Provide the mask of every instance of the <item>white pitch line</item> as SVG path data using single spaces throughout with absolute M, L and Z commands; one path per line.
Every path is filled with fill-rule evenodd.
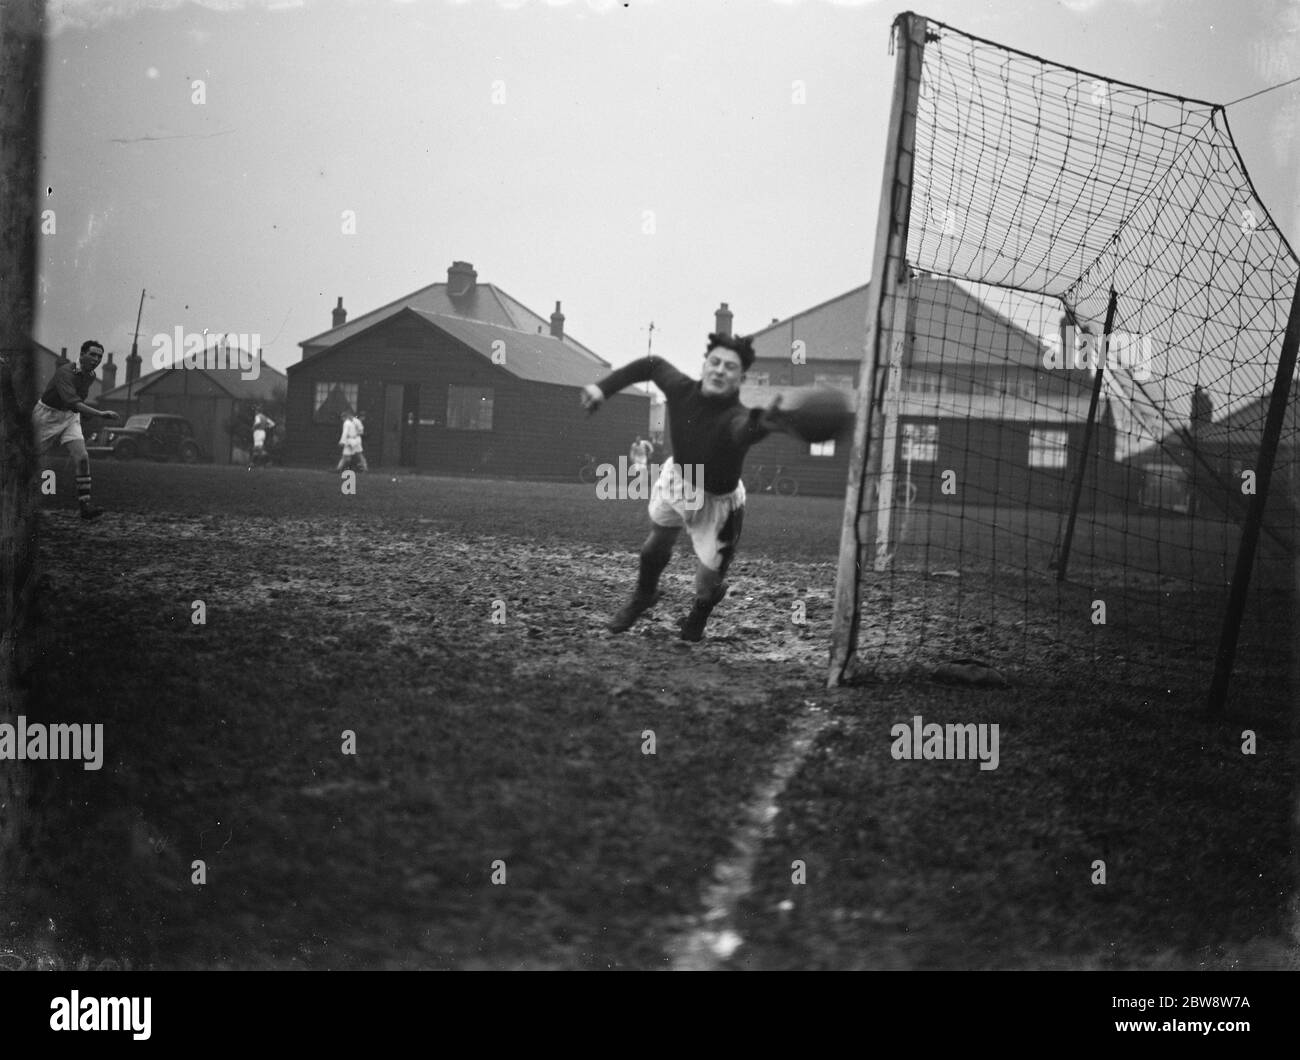
M 822 730 L 830 723 L 830 713 L 812 701 L 805 701 L 805 709 L 794 722 L 789 736 L 768 780 L 744 809 L 741 826 L 731 839 L 732 855 L 715 864 L 712 874 L 713 882 L 705 889 L 703 897 L 704 912 L 692 918 L 688 927 L 665 947 L 675 971 L 706 971 L 719 969 L 743 942 L 734 922 L 737 905 L 753 890 L 753 871 L 761 848 L 774 832 L 773 823 L 779 812 L 777 804 L 789 781 L 798 771 Z

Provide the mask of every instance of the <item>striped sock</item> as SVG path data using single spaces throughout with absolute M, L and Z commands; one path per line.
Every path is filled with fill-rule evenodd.
M 76 475 L 77 496 L 79 504 L 84 507 L 90 504 L 91 494 L 91 475 Z

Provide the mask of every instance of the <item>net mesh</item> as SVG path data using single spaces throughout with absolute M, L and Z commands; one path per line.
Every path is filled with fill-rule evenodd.
M 1208 684 L 1245 514 L 1260 477 L 1260 443 L 1298 270 L 1296 257 L 1255 194 L 1221 107 L 1115 82 L 1019 53 L 931 21 L 921 67 L 907 241 L 905 340 L 890 372 L 890 352 L 882 342 L 880 371 L 890 373 L 884 411 L 883 475 L 863 491 L 863 514 L 880 549 L 860 586 L 858 657 L 878 668 L 927 669 L 947 659 L 971 656 L 1003 668 L 1058 672 L 1065 680 L 1092 680 L 1103 662 L 1107 678 L 1155 686 Z M 1265 512 L 1237 671 L 1266 683 L 1291 674 L 1299 419 L 1293 386 Z M 1113 290 L 1115 307 L 1108 340 L 1102 341 Z

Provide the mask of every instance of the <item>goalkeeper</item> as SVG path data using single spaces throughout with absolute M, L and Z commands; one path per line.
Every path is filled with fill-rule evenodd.
M 768 409 L 748 409 L 739 402 L 739 389 L 756 357 L 750 339 L 710 333 L 700 378 L 695 381 L 658 357 L 639 358 L 581 391 L 582 406 L 594 413 L 607 397 L 636 382 L 653 381 L 666 396 L 672 452 L 653 488 L 648 510 L 653 527 L 641 550 L 638 583 L 628 603 L 608 622 L 610 632 L 627 631 L 659 598 L 658 582 L 682 528 L 688 531 L 697 559 L 693 608 L 679 624 L 681 640 L 700 642 L 711 612 L 727 593 L 726 575 L 734 556 L 742 528 L 746 496 L 741 476 L 746 450 L 772 432 L 788 429 L 778 396 Z M 691 469 L 703 469 L 703 482 L 691 482 Z

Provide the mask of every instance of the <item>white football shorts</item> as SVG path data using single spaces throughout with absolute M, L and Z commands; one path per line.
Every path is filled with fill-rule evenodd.
M 84 441 L 80 420 L 80 414 L 74 410 L 61 411 L 52 408 L 38 400 L 33 411 L 33 421 L 35 429 L 38 452 L 43 453 L 57 446 L 76 441 Z
M 670 458 L 664 465 L 652 491 L 649 507 L 650 520 L 658 526 L 685 528 L 689 534 L 695 554 L 706 567 L 724 573 L 731 562 L 742 526 L 746 494 L 743 482 L 738 483 L 736 489 L 727 494 L 714 494 L 704 491 L 702 481 L 696 481 L 698 475 L 683 476 L 681 468 Z

